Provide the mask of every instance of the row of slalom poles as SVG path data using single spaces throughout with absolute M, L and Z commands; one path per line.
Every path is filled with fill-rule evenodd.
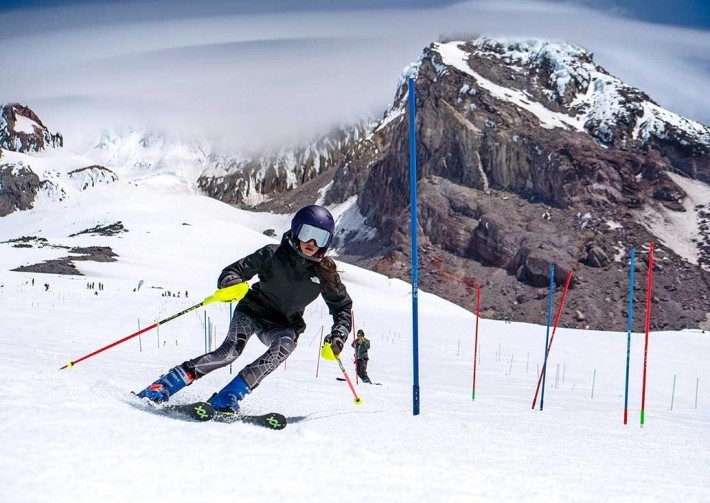
M 230 287 L 220 289 L 210 296 L 206 298 L 201 302 L 167 318 L 159 321 L 145 328 L 112 343 L 77 359 L 71 360 L 59 369 L 71 368 L 78 363 L 89 358 L 118 345 L 128 340 L 181 316 L 213 302 L 236 302 L 245 296 L 249 288 L 249 283 L 241 283 Z
M 633 323 L 633 301 L 635 265 L 635 248 L 632 248 L 630 254 L 630 275 L 628 311 L 627 330 L 626 372 L 625 373 L 625 391 L 624 406 L 623 421 L 626 425 L 628 421 L 628 403 L 629 385 L 630 363 L 631 341 L 631 335 Z
M 473 366 L 472 394 L 472 400 L 475 400 L 476 383 L 477 361 L 478 339 L 479 328 L 480 310 L 481 286 L 477 285 L 476 312 L 475 330 L 474 343 Z
M 650 328 L 651 306 L 653 279 L 654 242 L 650 243 L 648 266 L 648 277 L 646 303 L 645 330 L 645 340 L 643 366 L 642 391 L 640 418 L 640 425 L 643 426 L 645 422 L 645 404 L 646 386 L 647 366 L 649 335 Z
M 567 275 L 559 307 L 555 319 L 551 336 L 548 343 L 546 337 L 546 347 L 543 366 L 541 373 L 539 377 L 532 406 L 532 410 L 535 408 L 537 397 L 542 383 L 542 391 L 540 395 L 540 411 L 543 410 L 545 379 L 547 362 L 549 354 L 554 337 L 561 315 L 566 297 L 572 277 L 572 273 L 570 270 Z M 554 275 L 555 267 L 553 263 L 551 270 L 550 293 L 548 304 L 548 323 L 547 332 L 549 335 L 549 328 L 552 303 L 552 298 L 554 291 Z

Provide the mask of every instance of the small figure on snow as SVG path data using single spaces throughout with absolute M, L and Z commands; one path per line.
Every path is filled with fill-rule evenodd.
M 175 367 L 137 395 L 158 403 L 165 402 L 178 391 L 214 370 L 227 366 L 239 357 L 250 337 L 255 334 L 268 348 L 265 353 L 244 367 L 233 380 L 207 401 L 218 411 L 237 413 L 239 409 L 239 402 L 250 393 L 295 350 L 298 338 L 306 329 L 303 315 L 305 308 L 321 294 L 333 318 L 331 332 L 325 339 L 336 356 L 340 353 L 351 329 L 352 317 L 352 301 L 341 281 L 334 261 L 325 255 L 332 242 L 335 229 L 333 217 L 326 208 L 316 205 L 302 207 L 293 217 L 290 230 L 285 233 L 279 245 L 269 244 L 223 269 L 218 279 L 218 288 L 225 288 L 247 281 L 258 275 L 259 279 L 236 306 L 225 340 L 216 350 L 187 361 Z
M 369 357 L 370 341 L 365 336 L 364 331 L 361 329 L 357 331 L 357 338 L 352 342 L 352 347 L 356 348 L 356 369 L 358 377 L 365 383 L 371 384 L 372 383 L 367 373 L 367 368 Z

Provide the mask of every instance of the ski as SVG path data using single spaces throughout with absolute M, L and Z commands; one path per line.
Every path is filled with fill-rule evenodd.
M 128 404 L 143 411 L 151 413 L 181 420 L 203 422 L 213 419 L 215 412 L 212 406 L 206 402 L 197 402 L 185 404 L 157 404 L 145 399 L 127 401 Z
M 274 430 L 281 430 L 285 428 L 288 422 L 287 418 L 282 414 L 273 412 L 265 414 L 257 415 L 235 413 L 218 412 L 216 411 L 212 421 L 228 423 L 241 423 L 252 424 Z
M 157 410 L 165 411 L 168 415 L 173 414 L 181 415 L 199 422 L 210 421 L 215 417 L 215 410 L 209 403 L 205 402 L 194 402 L 196 403 L 169 405 L 165 405 Z
M 129 401 L 128 403 L 142 410 L 167 417 L 189 421 L 205 422 L 210 421 L 228 423 L 241 423 L 252 424 L 274 430 L 280 430 L 285 428 L 288 422 L 287 418 L 282 414 L 274 412 L 266 414 L 251 414 L 231 413 L 215 411 L 211 404 L 202 401 L 185 404 L 155 404 L 146 400 L 140 400 L 140 402 Z
M 364 381 L 360 380 L 365 384 L 378 385 L 382 385 L 382 383 L 376 382 L 372 382 L 368 383 Z M 337 377 L 336 377 L 336 380 L 345 382 L 346 380 L 345 378 Z

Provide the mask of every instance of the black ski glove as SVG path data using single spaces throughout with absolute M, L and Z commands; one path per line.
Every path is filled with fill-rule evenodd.
M 348 331 L 343 327 L 339 326 L 332 329 L 332 331 L 329 335 L 325 337 L 324 342 L 330 343 L 332 351 L 335 356 L 339 355 L 343 349 L 344 343 L 348 336 Z
M 219 286 L 220 289 L 232 286 L 238 284 L 242 282 L 242 279 L 237 276 L 238 275 L 232 274 L 228 274 L 220 281 Z

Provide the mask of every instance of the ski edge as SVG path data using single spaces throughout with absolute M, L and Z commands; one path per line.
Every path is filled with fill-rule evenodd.
M 281 430 L 287 427 L 288 422 L 287 417 L 280 413 L 273 412 L 262 414 L 236 414 L 220 412 L 216 412 L 213 421 L 227 423 L 240 423 L 251 424 L 273 430 Z
M 180 414 L 198 422 L 206 422 L 214 419 L 216 412 L 210 404 L 206 402 L 199 401 L 185 404 L 170 404 L 156 407 L 158 411 L 164 410 L 168 415 L 173 414 Z

